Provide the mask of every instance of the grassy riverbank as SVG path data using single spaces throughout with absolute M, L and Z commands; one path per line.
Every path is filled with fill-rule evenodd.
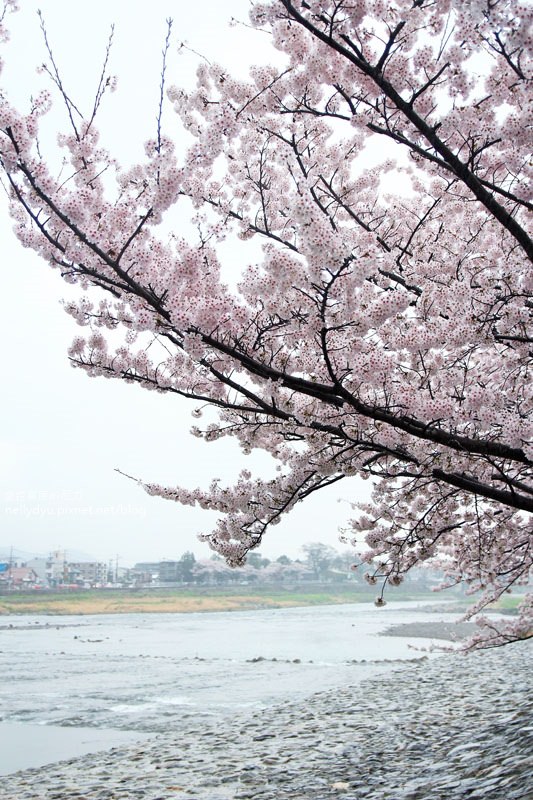
M 372 587 L 316 584 L 310 586 L 286 587 L 258 586 L 157 588 L 151 589 L 112 589 L 64 590 L 0 594 L 0 617 L 15 614 L 36 615 L 65 615 L 139 613 L 176 613 L 230 611 L 372 602 L 376 593 Z M 402 589 L 388 592 L 388 601 L 434 601 L 437 607 L 441 602 L 454 601 L 448 610 L 460 612 L 465 611 L 470 601 L 457 595 L 438 594 L 428 591 Z M 518 594 L 504 597 L 493 609 L 505 613 L 513 613 L 521 598 Z
M 229 611 L 366 602 L 373 601 L 375 592 L 359 587 L 352 589 L 346 586 L 327 586 L 309 588 L 255 587 L 244 586 L 227 588 L 211 587 L 130 590 L 112 589 L 46 592 L 40 593 L 14 593 L 0 596 L 0 615 L 19 614 L 40 614 L 50 615 L 73 614 L 168 613 Z M 435 599 L 434 594 L 428 593 L 419 594 L 403 592 L 393 599 L 401 600 L 420 599 Z

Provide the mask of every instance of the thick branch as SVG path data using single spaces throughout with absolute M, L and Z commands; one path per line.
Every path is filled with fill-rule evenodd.
M 496 501 L 510 507 L 533 513 L 533 499 L 526 497 L 515 492 L 501 490 L 482 483 L 476 479 L 463 474 L 453 473 L 447 473 L 440 469 L 434 469 L 432 473 L 435 479 L 443 481 L 464 491 Z

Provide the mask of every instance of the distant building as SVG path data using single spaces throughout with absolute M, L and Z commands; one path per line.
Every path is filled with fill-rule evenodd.
M 26 562 L 26 566 L 32 568 L 38 576 L 41 583 L 48 585 L 49 583 L 49 564 L 48 559 L 39 557 L 31 559 Z
M 46 576 L 50 586 L 54 586 L 66 583 L 68 576 L 68 572 L 65 552 L 57 550 L 51 553 L 46 560 Z
M 160 562 L 137 562 L 129 572 L 130 581 L 138 585 L 148 585 L 159 579 L 159 572 Z
M 54 551 L 47 557 L 38 557 L 28 560 L 24 565 L 33 569 L 39 577 L 40 582 L 48 586 L 56 586 L 67 582 L 68 576 L 68 572 L 65 551 Z
M 134 565 L 133 570 L 137 572 L 147 572 L 151 573 L 158 574 L 159 570 L 160 562 L 139 562 Z
M 173 561 L 169 560 L 160 562 L 158 566 L 159 580 L 162 583 L 175 583 L 181 580 L 181 565 L 179 561 Z
M 39 578 L 36 572 L 31 567 L 9 567 L 8 569 L 0 572 L 0 585 L 4 586 L 11 589 L 18 589 L 31 588 L 39 583 Z
M 88 584 L 92 586 L 96 584 L 103 584 L 107 583 L 108 573 L 108 568 L 106 563 L 102 562 L 85 562 L 68 562 L 67 566 L 68 578 L 69 582 L 73 583 Z

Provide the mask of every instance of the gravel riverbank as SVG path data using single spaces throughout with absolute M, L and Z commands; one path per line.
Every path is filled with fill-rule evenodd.
M 375 800 L 526 800 L 533 797 L 533 706 L 530 645 L 520 643 L 496 650 L 462 656 L 450 654 L 391 667 L 390 671 L 355 687 L 315 694 L 303 703 L 289 703 L 249 715 L 242 712 L 230 719 L 185 721 L 180 728 L 146 742 L 11 775 L 2 779 L 3 800 L 166 800 L 170 798 L 195 798 L 199 800 L 328 800 L 332 798 Z

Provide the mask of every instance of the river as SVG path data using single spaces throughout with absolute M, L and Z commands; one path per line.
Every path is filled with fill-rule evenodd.
M 430 643 L 424 640 L 381 635 L 386 627 L 407 622 L 451 622 L 458 616 L 434 610 L 433 605 L 397 602 L 379 610 L 370 604 L 234 612 L 177 614 L 135 614 L 88 616 L 12 616 L 4 619 L 0 636 L 0 662 L 2 678 L 0 686 L 0 775 L 170 731 L 177 733 L 185 720 L 228 716 L 247 709 L 258 710 L 291 700 L 299 700 L 314 693 L 355 684 L 368 677 L 385 672 L 400 661 L 418 659 L 422 654 L 413 648 Z

